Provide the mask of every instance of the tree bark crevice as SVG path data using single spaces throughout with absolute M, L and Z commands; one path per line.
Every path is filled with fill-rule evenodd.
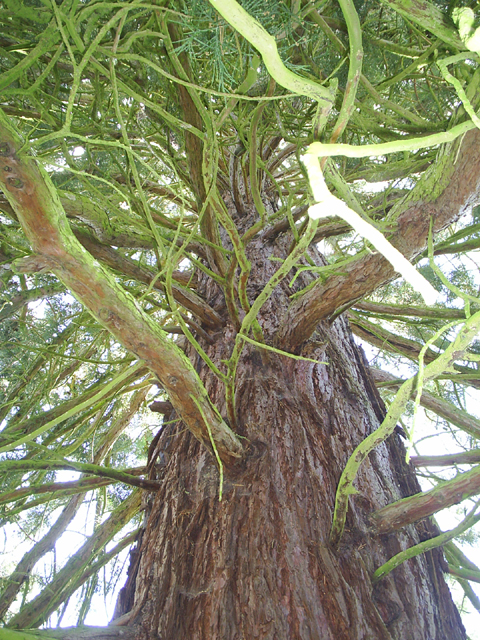
M 346 460 L 358 442 L 376 428 L 386 412 L 362 354 L 354 343 L 346 320 L 340 317 L 332 324 L 320 323 L 314 340 L 305 344 L 305 351 L 320 364 L 270 354 L 250 344 L 244 347 L 237 370 L 236 395 L 239 434 L 259 444 L 258 455 L 246 458 L 224 481 L 222 502 L 218 500 L 219 474 L 210 456 L 180 427 L 160 433 L 156 450 L 163 450 L 167 463 L 161 468 L 162 488 L 149 501 L 136 578 L 128 584 L 128 601 L 133 603 L 128 624 L 140 624 L 150 637 L 165 640 L 172 638 L 194 638 L 330 639 L 353 640 L 367 638 L 423 640 L 463 639 L 463 628 L 446 588 L 438 592 L 437 582 L 444 582 L 438 555 L 417 557 L 401 566 L 374 588 L 369 576 L 390 557 L 436 533 L 426 521 L 391 536 L 370 536 L 368 514 L 394 501 L 420 491 L 411 466 L 405 464 L 403 447 L 396 435 L 373 452 L 360 471 L 357 483 L 358 496 L 352 496 L 345 535 L 338 552 L 327 545 L 337 482 Z M 259 314 L 265 336 L 274 336 L 281 319 L 272 317 L 268 302 Z M 273 265 L 257 259 L 258 271 L 251 274 L 252 281 L 265 282 Z M 204 345 L 214 362 L 224 357 L 225 339 L 218 345 Z M 273 302 L 278 310 L 291 291 L 287 285 L 276 288 Z M 208 385 L 210 397 L 221 407 L 224 401 L 222 384 Z M 285 251 L 289 244 L 280 236 L 265 254 Z M 202 379 L 211 377 L 203 365 L 200 371 Z

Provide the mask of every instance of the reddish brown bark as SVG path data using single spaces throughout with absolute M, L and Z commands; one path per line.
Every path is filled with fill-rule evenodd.
M 375 569 L 396 553 L 437 533 L 428 521 L 388 536 L 371 536 L 367 514 L 405 496 L 420 491 L 412 470 L 404 464 L 405 452 L 397 436 L 382 444 L 364 465 L 357 481 L 359 495 L 352 498 L 345 535 L 338 551 L 328 546 L 336 486 L 341 472 L 353 449 L 382 419 L 382 404 L 344 318 L 339 318 L 330 326 L 326 323 L 318 327 L 314 338 L 302 344 L 301 354 L 328 364 L 298 361 L 249 346 L 244 349 L 238 369 L 236 397 L 239 433 L 250 443 L 250 456 L 228 473 L 219 502 L 219 475 L 213 457 L 188 434 L 181 424 L 164 428 L 154 450 L 162 456 L 153 476 L 162 482 L 162 489 L 148 501 L 145 527 L 117 613 L 123 624 L 138 625 L 145 637 L 162 640 L 210 639 L 341 640 L 371 639 L 436 640 L 465 638 L 463 627 L 443 578 L 440 551 L 408 561 L 373 588 L 370 578 Z M 268 244 L 256 239 L 247 247 L 254 269 L 248 294 L 252 297 L 279 265 L 268 257 L 283 257 L 291 241 L 284 236 Z M 286 284 L 278 287 L 259 315 L 265 338 L 271 344 L 278 329 L 290 290 Z M 229 324 L 217 333 L 214 345 L 203 345 L 216 363 L 229 356 L 235 333 Z M 204 367 L 200 372 L 211 397 L 225 414 L 223 386 Z M 199 289 L 214 308 L 220 299 L 219 290 L 200 279 Z M 309 275 L 299 277 L 298 288 L 308 285 Z
M 45 262 L 85 303 L 102 324 L 158 374 L 183 422 L 176 422 L 174 413 L 151 450 L 151 479 L 162 486 L 145 505 L 147 517 L 137 556 L 117 611 L 123 622 L 138 628 L 138 638 L 165 640 L 249 639 L 352 640 L 371 638 L 382 640 L 464 640 L 464 630 L 443 577 L 440 551 L 410 559 L 374 587 L 370 579 L 374 571 L 399 552 L 437 533 L 428 521 L 388 535 L 373 536 L 368 515 L 420 490 L 412 470 L 404 464 L 404 451 L 396 436 L 376 449 L 362 467 L 356 483 L 359 494 L 351 498 L 346 530 L 338 549 L 328 545 L 336 488 L 341 473 L 355 446 L 380 424 L 383 408 L 360 352 L 355 346 L 345 317 L 320 325 L 285 342 L 315 362 L 296 360 L 246 344 L 235 376 L 238 439 L 226 428 L 225 388 L 190 347 L 188 366 L 174 347 L 124 299 L 100 268 L 94 269 L 65 227 L 67 220 L 58 213 L 61 224 L 55 226 L 35 163 L 23 164 L 12 151 L 10 141 L 0 149 L 0 163 L 9 177 L 4 184 L 33 246 Z M 246 288 L 251 303 L 287 255 L 293 241 L 289 233 L 267 240 L 256 236 L 245 248 L 253 268 Z M 197 293 L 222 316 L 223 324 L 207 340 L 197 337 L 209 357 L 221 370 L 231 354 L 237 332 L 228 320 L 223 292 L 200 272 Z M 276 344 L 280 329 L 291 319 L 289 278 L 284 279 L 264 305 L 258 317 L 267 345 Z M 192 399 L 205 389 L 221 414 L 214 436 L 229 467 L 220 502 L 218 469 Z M 236 213 L 229 197 L 224 200 L 241 233 L 258 219 L 252 208 Z M 314 275 L 306 270 L 294 282 L 297 291 L 311 284 Z M 410 224 L 422 221 L 418 233 L 425 233 L 429 223 L 413 215 Z M 352 278 L 376 281 L 369 270 Z M 321 265 L 321 258 L 313 248 L 309 258 Z M 238 463 L 231 454 L 238 441 L 240 450 Z M 416 230 L 399 225 L 410 238 Z M 201 386 L 191 364 L 204 382 Z M 230 445 L 220 438 L 229 435 Z
M 480 494 L 480 467 L 478 466 L 470 471 L 459 475 L 454 479 L 442 484 L 427 492 L 412 496 L 393 504 L 388 505 L 371 515 L 372 525 L 376 533 L 388 533 L 396 530 L 406 525 L 419 520 L 450 506 L 457 504 L 469 497 Z

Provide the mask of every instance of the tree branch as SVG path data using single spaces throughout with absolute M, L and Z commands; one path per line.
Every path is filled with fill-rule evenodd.
M 480 465 L 468 472 L 459 474 L 453 479 L 443 483 L 428 492 L 417 494 L 390 504 L 370 515 L 373 532 L 380 534 L 385 534 L 399 529 L 409 524 L 413 523 L 475 495 L 480 492 Z
M 443 399 L 437 397 L 423 389 L 420 403 L 425 409 L 430 410 L 475 438 L 480 438 L 480 420 Z M 382 383 L 388 383 L 389 388 L 398 390 L 406 380 L 399 379 L 388 372 L 371 367 L 370 371 L 377 386 Z
M 145 480 L 132 475 L 125 471 L 93 464 L 76 462 L 59 458 L 61 459 L 27 460 L 5 460 L 0 462 L 0 473 L 7 473 L 13 471 L 21 471 L 25 472 L 43 470 L 74 470 L 83 473 L 92 474 L 96 476 L 108 478 L 133 486 L 152 491 L 157 490 L 160 486 L 159 484 L 150 480 Z
M 444 42 L 453 48 L 462 51 L 466 48 L 459 35 L 457 30 L 449 22 L 446 15 L 436 6 L 426 0 L 380 0 L 384 4 L 409 20 L 420 26 L 427 31 L 429 31 Z
M 2 306 L 0 310 L 0 321 L 14 314 L 28 304 L 32 302 L 38 301 L 64 291 L 64 286 L 58 282 L 48 286 L 31 289 L 22 292 L 15 296 L 9 301 L 1 301 Z
M 430 219 L 433 218 L 433 228 L 436 233 L 458 218 L 477 200 L 480 194 L 480 132 L 476 129 L 467 132 L 460 142 L 456 141 L 442 146 L 438 152 L 436 162 L 421 178 L 415 187 L 397 208 L 396 231 L 388 240 L 410 261 L 427 247 Z M 311 336 L 320 321 L 335 315 L 336 311 L 372 292 L 380 286 L 395 278 L 396 274 L 392 266 L 381 254 L 364 252 L 341 268 L 343 272 L 333 274 L 324 283 L 320 282 L 291 304 L 279 330 L 277 341 L 282 348 L 292 351 Z
M 400 316 L 426 318 L 451 320 L 454 319 L 465 319 L 465 311 L 462 309 L 406 305 L 399 305 L 387 303 L 380 303 L 368 301 L 364 301 L 355 303 L 354 308 L 371 314 L 381 314 L 391 316 Z M 472 306 L 471 312 L 478 310 Z
M 194 436 L 211 450 L 211 436 L 223 461 L 229 465 L 244 454 L 242 444 L 211 405 L 206 390 L 188 358 L 118 284 L 109 272 L 103 269 L 80 244 L 72 233 L 55 189 L 48 175 L 34 158 L 28 157 L 22 149 L 22 142 L 12 128 L 5 115 L 0 113 L 0 183 L 22 226 L 35 252 L 41 256 L 50 269 L 90 311 L 101 325 L 108 329 L 123 346 L 137 355 L 157 375 L 178 413 Z
M 40 558 L 53 549 L 59 539 L 75 516 L 83 501 L 84 494 L 79 494 L 70 499 L 70 500 L 54 524 L 41 539 L 36 542 L 31 549 L 25 553 L 20 561 L 10 575 L 6 586 L 3 590 L 0 599 L 0 618 L 3 618 L 25 582 L 29 578 L 33 568 Z
M 71 556 L 63 568 L 58 572 L 50 583 L 32 600 L 25 605 L 19 613 L 9 620 L 9 627 L 16 628 L 39 627 L 49 616 L 70 594 L 69 585 L 80 577 L 98 554 L 106 545 L 133 517 L 141 509 L 141 493 L 137 489 L 113 511 L 107 520 L 102 523 L 75 554 Z
M 0 494 L 0 504 L 3 504 L 25 499 L 31 496 L 46 493 L 55 493 L 55 497 L 60 497 L 90 491 L 100 487 L 103 487 L 118 481 L 110 477 L 86 477 L 75 481 L 55 482 L 38 486 L 32 485 Z M 140 475 L 144 475 L 148 473 L 147 467 L 143 467 L 129 468 L 124 470 L 125 473 L 136 476 Z M 46 497 L 45 501 L 50 500 L 52 497 Z
M 96 258 L 111 268 L 125 275 L 145 284 L 149 285 L 153 282 L 153 288 L 165 292 L 165 286 L 160 280 L 155 278 L 155 274 L 148 270 L 139 266 L 133 261 L 108 246 L 101 245 L 84 232 L 76 231 L 75 235 L 82 245 Z M 190 311 L 210 328 L 217 329 L 223 325 L 222 318 L 205 301 L 192 291 L 172 282 L 173 295 L 176 301 Z
M 472 449 L 474 450 L 444 455 L 420 456 L 411 456 L 410 460 L 415 467 L 426 466 L 424 467 L 438 466 L 442 467 L 463 464 L 469 464 L 480 463 L 480 449 Z
M 364 439 L 355 449 L 348 460 L 340 478 L 337 489 L 334 514 L 330 537 L 331 544 L 335 545 L 339 543 L 345 525 L 349 496 L 355 492 L 353 485 L 360 467 L 371 451 L 393 433 L 397 422 L 418 383 L 418 373 L 403 384 L 390 406 L 386 416 L 381 425 Z M 460 358 L 477 335 L 480 327 L 480 312 L 467 319 L 464 325 L 458 332 L 453 342 L 432 362 L 423 369 L 422 378 L 423 384 L 438 377 L 443 371 L 450 370 L 455 360 Z
M 353 314 L 349 314 L 350 325 L 353 333 L 362 339 L 377 347 L 416 361 L 423 346 L 414 340 L 400 336 L 389 331 L 378 324 L 371 323 L 358 316 Z M 439 355 L 429 347 L 424 355 L 424 363 L 430 363 Z
M 394 334 L 376 324 L 350 317 L 352 332 L 360 338 L 381 349 L 410 359 L 417 362 L 422 348 L 421 344 L 411 339 Z M 463 365 L 454 364 L 453 369 L 464 375 L 464 384 L 468 384 L 476 388 L 480 388 L 480 381 L 474 377 L 478 372 L 477 370 Z M 429 348 L 425 352 L 423 359 L 425 363 L 433 362 L 439 354 Z

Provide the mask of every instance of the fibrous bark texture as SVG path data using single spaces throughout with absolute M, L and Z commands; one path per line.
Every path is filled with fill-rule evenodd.
M 301 348 L 301 354 L 318 362 L 294 359 L 248 344 L 242 352 L 236 378 L 237 430 L 249 447 L 249 456 L 228 472 L 219 501 L 219 472 L 213 456 L 178 422 L 163 429 L 151 460 L 153 477 L 162 482 L 162 489 L 148 500 L 144 531 L 116 612 L 129 624 L 138 624 L 148 638 L 166 640 L 254 640 L 316 640 L 369 639 L 436 640 L 465 638 L 464 630 L 442 575 L 442 553 L 425 554 L 403 564 L 373 588 L 369 576 L 393 555 L 437 533 L 428 520 L 384 536 L 371 536 L 367 516 L 373 511 L 420 490 L 411 468 L 406 465 L 404 449 L 397 434 L 376 449 L 363 466 L 357 481 L 358 494 L 351 497 L 346 534 L 337 550 L 328 545 L 336 487 L 342 470 L 355 446 L 379 424 L 384 408 L 374 386 L 363 355 L 353 341 L 347 322 L 342 316 L 330 325 L 324 322 Z M 289 241 L 282 236 L 269 242 L 253 241 L 247 251 L 255 260 L 248 291 L 251 301 L 280 264 L 272 258 L 285 258 Z M 262 309 L 259 318 L 266 342 L 272 344 L 292 292 L 285 279 Z M 211 345 L 202 345 L 217 365 L 231 354 L 235 332 L 227 323 Z M 225 417 L 224 387 L 199 358 L 194 362 L 209 393 Z M 199 288 L 212 308 L 220 309 L 221 297 L 215 287 L 200 280 Z M 301 275 L 295 284 L 300 288 L 308 284 L 308 275 Z M 320 263 L 321 258 L 312 250 L 310 256 Z

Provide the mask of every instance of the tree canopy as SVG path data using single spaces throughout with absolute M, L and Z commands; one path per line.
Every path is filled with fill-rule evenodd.
M 35 628 L 68 615 L 83 624 L 95 593 L 112 593 L 142 520 L 142 495 L 159 488 L 146 466 L 157 434 L 169 420 L 181 421 L 216 459 L 222 480 L 250 447 L 236 432 L 235 390 L 237 365 L 246 344 L 294 358 L 311 358 L 317 324 L 347 314 L 353 333 L 369 346 L 373 378 L 390 410 L 381 426 L 354 451 L 339 484 L 331 541 L 338 544 L 358 468 L 372 449 L 398 429 L 406 434 L 411 461 L 424 481 L 424 493 L 387 506 L 371 516 L 374 529 L 385 533 L 460 503 L 456 525 L 378 568 L 377 580 L 406 558 L 443 544 L 449 572 L 479 613 L 480 603 L 471 583 L 480 583 L 480 570 L 458 542 L 476 538 L 474 526 L 480 518 L 480 414 L 475 409 L 479 385 L 480 118 L 480 50 L 473 11 L 454 2 L 407 0 L 290 0 L 153 0 L 0 0 L 0 362 L 0 515 L 6 530 L 0 579 L 0 619 L 11 628 Z M 255 290 L 249 277 L 258 255 L 252 249 L 284 234 L 287 257 L 269 256 L 264 287 Z M 225 406 L 215 407 L 197 372 L 202 361 L 225 388 Z M 205 352 L 229 321 L 231 345 L 218 366 Z M 256 316 L 269 303 L 280 324 L 273 340 L 261 329 Z M 83 517 L 82 543 L 65 557 L 61 537 Z M 276 291 L 280 283 L 291 291 L 289 308 L 275 311 Z M 306 252 L 314 244 L 324 256 L 321 267 Z M 415 275 L 393 257 L 394 248 L 415 267 Z M 239 211 L 255 209 L 257 216 L 232 217 L 229 202 Z M 206 303 L 206 288 L 218 290 L 216 305 Z M 27 541 L 17 558 L 11 551 L 21 538 Z

